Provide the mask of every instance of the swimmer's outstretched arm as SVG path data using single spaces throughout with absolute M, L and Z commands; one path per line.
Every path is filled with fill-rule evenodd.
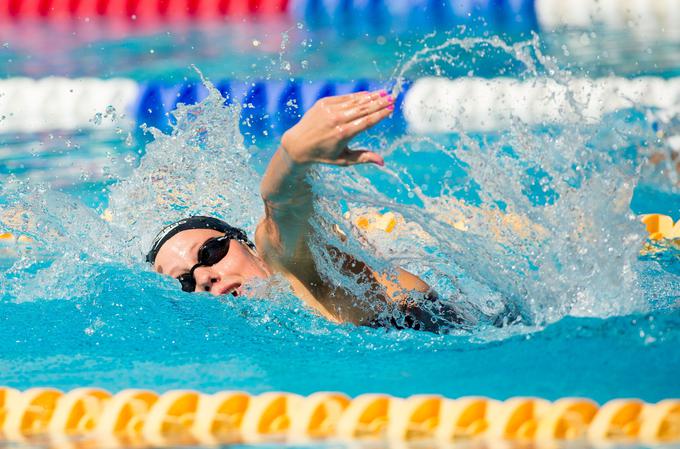
M 321 99 L 303 116 L 300 122 L 284 133 L 280 147 L 274 155 L 267 168 L 261 184 L 261 193 L 265 206 L 265 220 L 272 220 L 279 227 L 282 255 L 293 257 L 298 243 L 306 237 L 308 230 L 308 220 L 313 209 L 311 188 L 306 179 L 307 170 L 314 164 L 320 163 L 345 166 L 366 163 L 384 164 L 382 157 L 371 151 L 353 151 L 348 148 L 348 143 L 354 136 L 376 124 L 391 113 L 393 102 L 390 96 L 375 92 L 361 92 L 353 94 Z
M 345 321 L 333 311 L 334 304 L 320 304 L 317 299 L 325 296 L 323 291 L 313 291 L 323 287 L 308 246 L 308 240 L 311 234 L 309 220 L 313 211 L 313 195 L 306 177 L 309 168 L 317 163 L 346 166 L 370 163 L 384 165 L 382 157 L 374 152 L 363 150 L 349 150 L 348 143 L 353 137 L 373 126 L 393 112 L 394 100 L 385 91 L 373 92 L 363 92 L 321 99 L 306 113 L 298 123 L 283 135 L 281 145 L 270 162 L 261 183 L 261 194 L 264 201 L 265 215 L 258 227 L 256 234 L 256 243 L 266 261 L 272 266 L 294 277 L 301 285 L 292 285 L 306 301 L 330 318 Z M 429 286 L 412 274 L 400 270 L 396 284 L 372 272 L 378 282 L 389 290 L 414 289 L 425 291 Z M 305 289 L 310 295 L 300 294 Z

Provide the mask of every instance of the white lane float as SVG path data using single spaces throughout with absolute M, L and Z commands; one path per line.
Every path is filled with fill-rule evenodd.
M 597 79 L 573 79 L 563 84 L 548 78 L 538 78 L 522 81 L 510 78 L 466 78 L 450 79 L 433 77 L 418 79 L 408 91 L 404 100 L 404 114 L 410 130 L 417 133 L 439 133 L 455 131 L 490 131 L 510 127 L 516 120 L 529 124 L 555 124 L 577 122 L 597 122 L 607 113 L 638 106 L 645 106 L 667 109 L 680 105 L 680 78 L 664 79 L 653 77 L 629 79 L 613 77 Z

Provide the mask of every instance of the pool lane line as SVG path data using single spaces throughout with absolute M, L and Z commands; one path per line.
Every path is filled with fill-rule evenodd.
M 26 21 L 66 22 L 71 21 L 116 21 L 127 22 L 137 28 L 159 23 L 171 24 L 176 23 L 219 21 L 230 19 L 282 17 L 303 22 L 310 28 L 329 28 L 340 34 L 348 30 L 367 31 L 376 34 L 395 31 L 449 29 L 459 26 L 509 32 L 548 31 L 565 28 L 592 31 L 603 29 L 616 31 L 631 30 L 636 34 L 676 38 L 680 36 L 680 6 L 676 0 L 583 0 L 575 1 L 553 0 L 378 0 L 372 1 L 330 0 L 70 0 L 6 0 L 0 3 L 0 23 L 20 23 Z
M 623 109 L 643 106 L 661 109 L 659 113 L 651 118 L 662 126 L 664 120 L 680 113 L 680 77 L 667 79 L 655 77 L 624 78 L 616 77 L 596 78 L 575 78 L 563 83 L 547 78 L 519 80 L 508 78 L 459 78 L 453 79 L 429 77 L 406 83 L 398 96 L 392 122 L 416 133 L 437 133 L 467 131 L 489 132 L 507 128 L 519 122 L 530 125 L 559 124 L 584 121 L 594 123 L 608 113 Z M 129 79 L 66 78 L 56 77 L 33 79 L 20 77 L 0 80 L 0 133 L 28 133 L 62 130 L 113 129 L 118 128 L 135 129 L 143 123 L 168 132 L 171 125 L 170 115 L 180 103 L 193 104 L 206 98 L 208 91 L 202 83 L 193 81 L 171 84 L 154 81 L 139 83 Z M 245 82 L 225 79 L 214 81 L 215 88 L 225 97 L 225 104 L 238 103 L 245 106 L 241 112 L 242 132 L 254 134 L 280 134 L 294 124 L 315 101 L 326 96 L 390 87 L 377 80 L 359 80 L 348 82 L 328 80 L 315 81 L 299 80 Z
M 515 397 L 502 401 L 484 397 L 466 397 L 451 399 L 436 395 L 419 395 L 403 398 L 382 394 L 365 394 L 352 398 L 340 392 L 320 392 L 305 396 L 283 392 L 270 392 L 254 395 L 239 391 L 224 391 L 213 394 L 205 394 L 192 390 L 173 390 L 160 394 L 147 390 L 127 389 L 114 394 L 100 388 L 79 388 L 66 392 L 51 388 L 32 388 L 22 392 L 6 387 L 0 389 L 0 422 L 3 440 L 20 442 L 43 441 L 63 442 L 64 437 L 77 437 L 79 441 L 97 441 L 104 445 L 130 445 L 163 446 L 167 445 L 276 442 L 308 442 L 326 440 L 402 443 L 427 442 L 442 444 L 478 441 L 501 447 L 506 442 L 556 443 L 560 441 L 587 442 L 592 444 L 671 443 L 680 441 L 680 399 L 668 399 L 652 404 L 636 399 L 615 399 L 601 405 L 587 398 L 564 398 L 554 401 L 531 397 Z

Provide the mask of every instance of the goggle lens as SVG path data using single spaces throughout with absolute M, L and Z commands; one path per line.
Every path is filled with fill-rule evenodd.
M 181 275 L 177 278 L 181 285 L 182 290 L 186 292 L 194 292 L 196 287 L 196 283 L 195 279 L 191 273 L 186 273 Z
M 200 266 L 211 266 L 217 263 L 225 257 L 228 252 L 230 238 L 223 236 L 221 237 L 214 237 L 207 240 L 199 249 L 197 259 Z
M 194 292 L 196 288 L 196 280 L 194 276 L 194 270 L 199 267 L 204 266 L 211 266 L 216 264 L 227 255 L 231 238 L 225 235 L 220 237 L 214 237 L 209 239 L 199 248 L 197 256 L 198 263 L 187 273 L 182 274 L 177 278 L 181 285 L 182 290 L 186 292 Z

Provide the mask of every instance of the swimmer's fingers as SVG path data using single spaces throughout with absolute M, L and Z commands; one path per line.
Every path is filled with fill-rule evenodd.
M 391 105 L 363 116 L 341 126 L 341 131 L 344 139 L 349 140 L 351 139 L 360 133 L 374 126 L 393 112 L 393 106 Z
M 352 165 L 372 163 L 380 166 L 384 166 L 384 159 L 377 153 L 367 150 L 352 150 L 346 146 L 345 148 L 334 161 L 330 162 L 334 165 L 348 166 Z
M 325 97 L 319 100 L 327 105 L 332 106 L 340 105 L 350 103 L 354 103 L 359 102 L 372 95 L 374 92 L 361 91 L 348 94 L 341 95 L 335 96 Z
M 361 101 L 356 102 L 349 105 L 342 111 L 342 115 L 348 122 L 356 120 L 386 108 L 391 111 L 394 107 L 394 100 L 392 96 L 387 94 L 378 93 L 367 97 Z

